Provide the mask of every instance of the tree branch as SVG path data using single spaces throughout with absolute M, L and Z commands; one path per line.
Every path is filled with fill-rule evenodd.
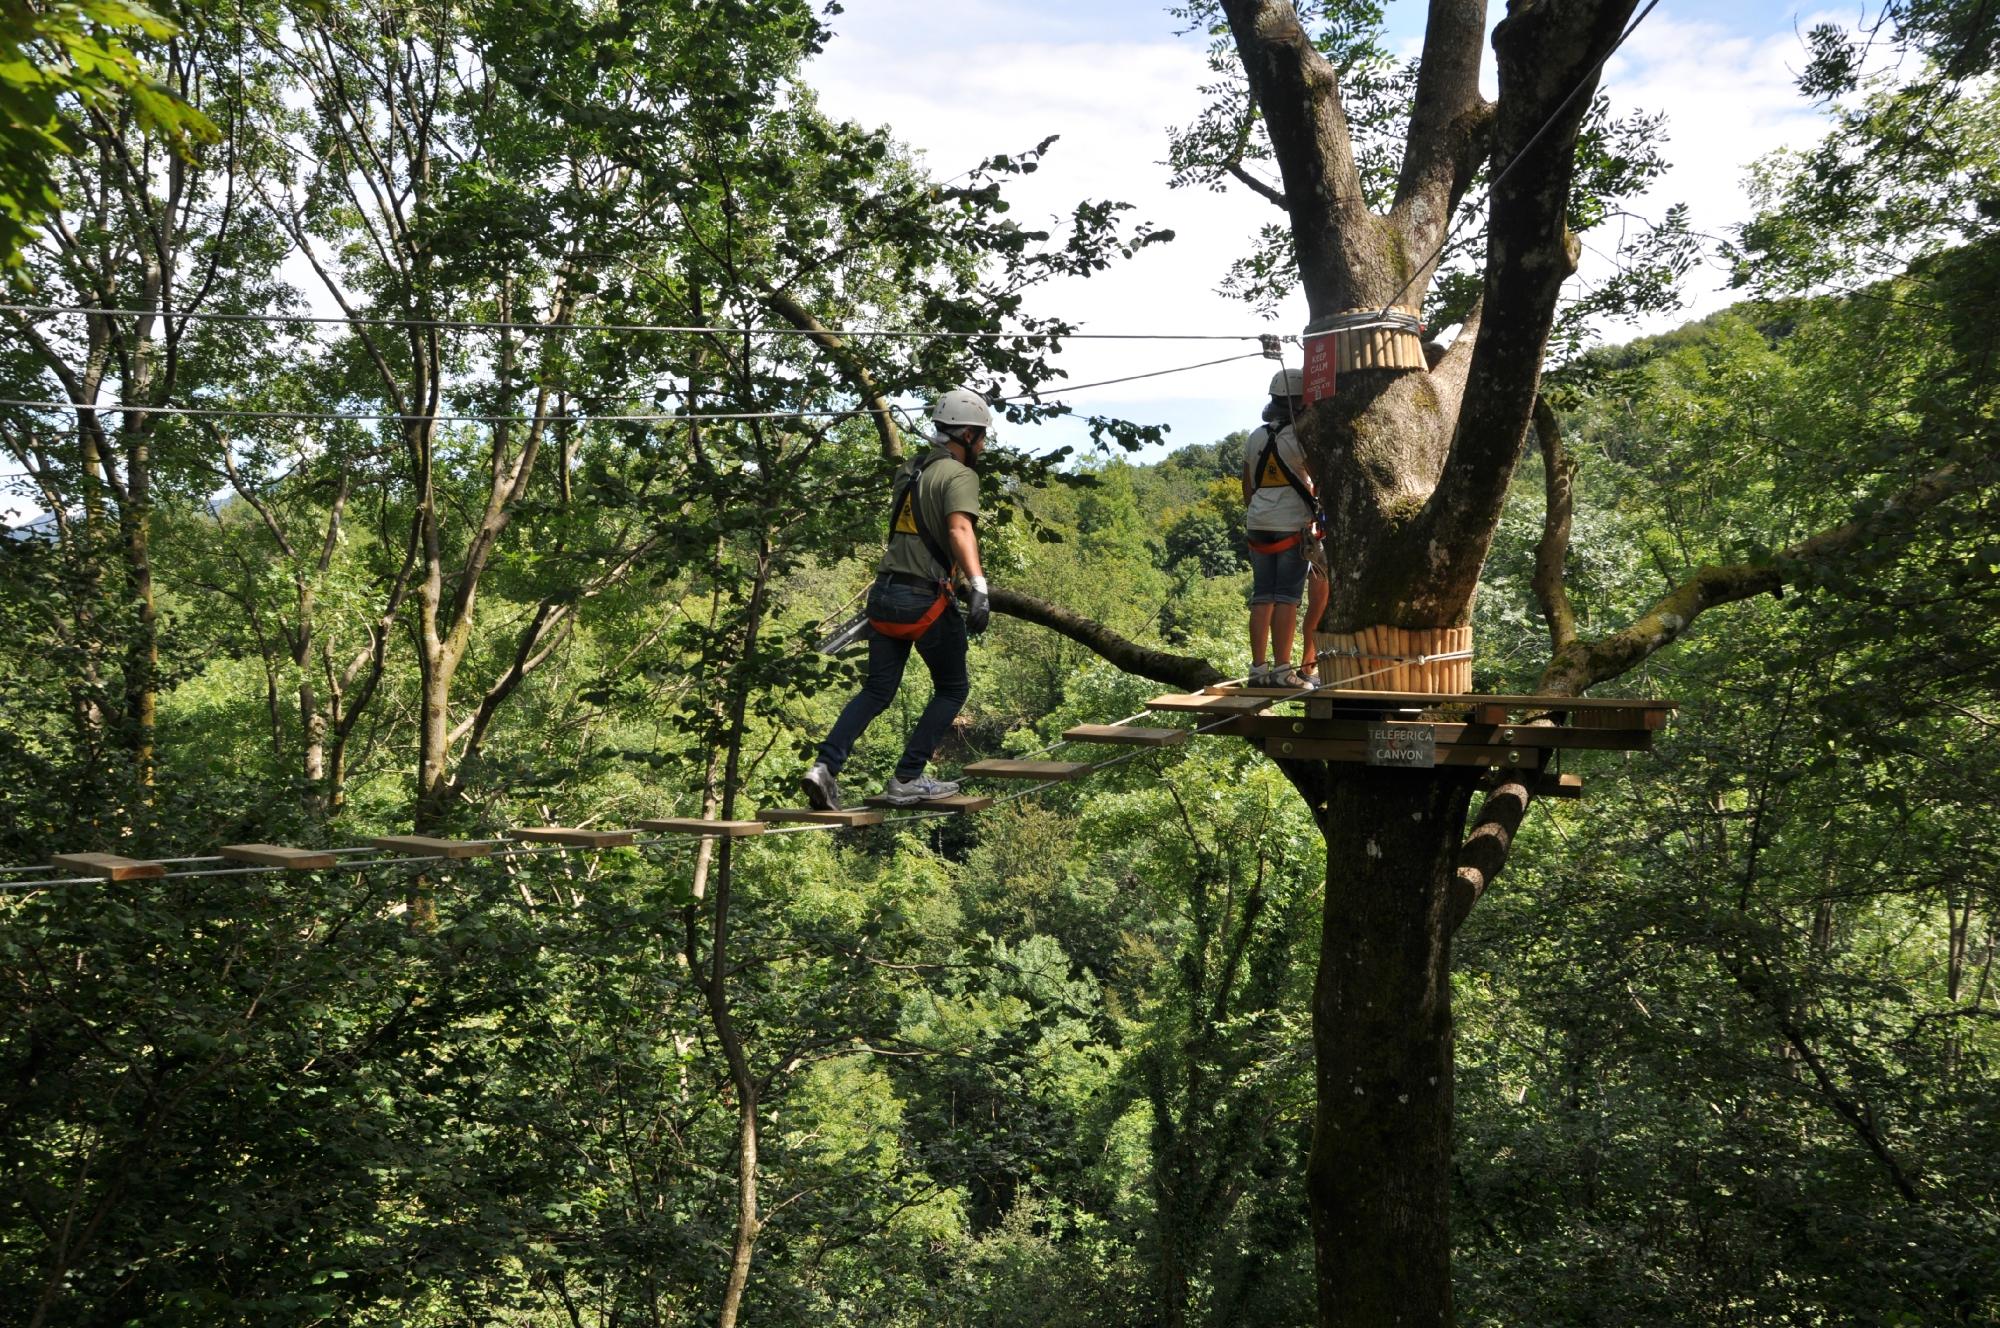
M 1451 217 L 1491 139 L 1495 109 L 1481 97 L 1477 83 L 1484 42 L 1486 0 L 1431 0 L 1411 119 L 1391 218 L 1401 229 L 1408 252 L 1427 255 L 1440 245 Z M 1428 287 L 1429 271 L 1411 273 L 1411 288 L 1421 291 Z
M 993 609 L 1048 628 L 1079 643 L 1125 672 L 1194 691 L 1223 679 L 1225 675 L 1207 661 L 1197 657 L 1176 655 L 1135 644 L 1093 620 L 1036 597 L 1001 587 L 990 591 Z
M 1578 695 L 1588 688 L 1621 675 L 1684 634 L 1697 617 L 1708 609 L 1780 590 L 1809 578 L 1817 566 L 1868 548 L 1884 536 L 1898 536 L 1926 512 L 1958 494 L 1992 484 L 2000 463 L 1991 459 L 1969 468 L 1954 462 L 1934 470 L 1875 511 L 1788 547 L 1769 562 L 1701 567 L 1692 578 L 1663 597 L 1627 628 L 1595 641 L 1573 641 L 1555 654 L 1538 683 L 1539 694 Z
M 903 456 L 901 435 L 877 381 L 865 362 L 845 339 L 830 331 L 786 290 L 769 290 L 765 298 L 773 311 L 809 336 L 828 356 L 864 400 L 880 440 L 883 456 L 893 460 Z
M 1533 418 L 1544 463 L 1546 508 L 1542 535 L 1537 547 L 1535 571 L 1532 584 L 1551 638 L 1552 651 L 1558 655 L 1576 639 L 1575 613 L 1567 592 L 1564 573 L 1571 535 L 1573 510 L 1573 479 L 1578 465 L 1567 452 L 1557 416 L 1545 397 L 1537 396 Z
M 1240 160 L 1232 160 L 1224 164 L 1224 169 L 1233 177 L 1281 209 L 1289 211 L 1289 203 L 1283 192 L 1250 173 L 1242 164 Z
M 1484 799 L 1471 829 L 1461 847 L 1447 903 L 1447 928 L 1454 933 L 1507 863 L 1520 826 L 1534 797 L 1529 786 L 1512 771 Z
M 1471 356 L 1449 457 L 1421 519 L 1418 545 L 1433 561 L 1432 581 L 1443 598 L 1469 600 L 1486 557 L 1532 415 L 1543 359 L 1562 285 L 1574 271 L 1579 246 L 1565 224 L 1576 168 L 1576 140 L 1596 86 L 1598 64 L 1619 38 L 1634 0 L 1551 0 L 1538 5 L 1515 5 L 1493 34 L 1501 88 L 1495 116 L 1495 158 L 1505 175 L 1493 189 L 1484 283 L 1484 315 Z
M 1221 0 L 1254 98 L 1276 150 L 1301 278 L 1313 317 L 1340 311 L 1353 301 L 1354 273 L 1367 264 L 1367 256 L 1343 252 L 1342 239 L 1373 241 L 1374 220 L 1367 210 L 1354 157 L 1350 130 L 1340 97 L 1337 72 L 1312 43 L 1289 0 Z

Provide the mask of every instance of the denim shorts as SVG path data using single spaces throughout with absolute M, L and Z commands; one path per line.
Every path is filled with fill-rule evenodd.
M 1302 600 L 1309 566 L 1303 554 L 1303 540 L 1299 540 L 1289 548 L 1279 553 L 1265 554 L 1250 551 L 1253 580 L 1249 603 L 1254 604 L 1298 604 Z M 1260 544 L 1285 539 L 1285 533 L 1252 531 L 1249 537 Z

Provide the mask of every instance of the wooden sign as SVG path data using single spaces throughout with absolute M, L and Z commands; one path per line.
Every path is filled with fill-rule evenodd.
M 1331 333 L 1314 336 L 1306 341 L 1304 355 L 1304 401 L 1308 407 L 1334 394 L 1337 362 L 1337 336 Z
M 1366 743 L 1366 761 L 1367 765 L 1410 768 L 1433 768 L 1436 763 L 1435 728 L 1427 723 L 1369 725 Z

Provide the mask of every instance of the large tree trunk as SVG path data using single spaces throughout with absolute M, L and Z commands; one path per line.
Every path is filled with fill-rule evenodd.
M 1449 896 L 1472 779 L 1462 772 L 1413 772 L 1332 766 L 1313 772 L 1327 795 L 1321 818 L 1328 862 L 1321 951 L 1312 1012 L 1318 1101 L 1308 1177 L 1316 1256 L 1320 1324 L 1342 1328 L 1451 1323 L 1449 1183 L 1453 1101 Z

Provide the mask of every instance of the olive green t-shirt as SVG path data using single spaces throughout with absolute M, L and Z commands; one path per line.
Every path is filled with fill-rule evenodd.
M 957 511 L 976 520 L 979 514 L 979 486 L 976 474 L 941 448 L 907 462 L 898 473 L 897 483 L 901 483 L 907 473 L 934 456 L 939 458 L 924 467 L 917 485 L 916 504 L 924 527 L 939 547 L 949 553 L 948 516 Z M 903 520 L 893 530 L 878 570 L 924 577 L 945 577 L 952 569 L 938 567 L 910 522 Z

